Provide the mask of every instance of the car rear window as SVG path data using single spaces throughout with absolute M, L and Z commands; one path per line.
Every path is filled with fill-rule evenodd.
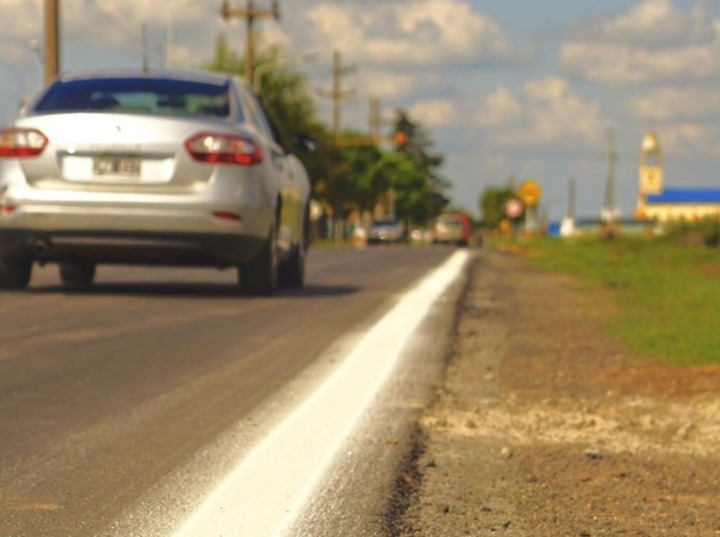
M 220 85 L 201 82 L 166 79 L 162 78 L 125 77 L 88 79 L 57 82 L 51 86 L 34 108 L 35 111 L 44 113 L 55 112 L 132 112 L 162 115 L 198 115 L 226 117 L 230 114 L 229 105 L 229 84 Z

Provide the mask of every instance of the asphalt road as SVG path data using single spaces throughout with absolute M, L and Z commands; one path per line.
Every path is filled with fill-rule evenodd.
M 273 415 L 302 399 L 302 380 L 327 366 L 317 359 L 332 360 L 332 351 L 362 332 L 386 311 L 397 294 L 448 257 L 452 249 L 381 247 L 362 250 L 320 249 L 310 252 L 307 288 L 268 298 L 245 298 L 236 293 L 234 271 L 112 267 L 100 267 L 96 285 L 83 293 L 62 290 L 54 266 L 36 269 L 28 292 L 0 294 L 0 535 L 4 537 L 79 537 L 101 535 L 164 535 L 177 522 L 176 515 L 196 502 L 196 491 L 203 490 L 227 461 L 263 435 Z M 362 486 L 371 473 L 389 469 L 402 454 L 401 420 L 381 426 L 390 439 L 372 443 L 378 433 L 360 433 L 357 440 L 370 453 L 364 462 L 353 460 L 354 473 L 339 465 L 337 471 L 355 477 L 333 480 L 332 495 L 315 501 L 325 524 L 349 524 L 346 535 L 380 534 L 384 522 L 377 519 L 387 484 Z M 450 316 L 447 311 L 435 311 L 435 323 L 424 331 L 427 342 L 423 351 L 442 354 Z M 420 378 L 431 379 L 436 369 L 428 359 L 425 372 L 405 380 L 412 389 L 404 395 L 388 396 L 389 408 L 414 408 Z M 366 514 L 349 515 L 359 490 L 370 492 Z M 321 535 L 316 516 L 309 512 L 303 523 Z

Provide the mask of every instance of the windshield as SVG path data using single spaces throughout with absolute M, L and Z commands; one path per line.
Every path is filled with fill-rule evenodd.
M 227 84 L 220 85 L 179 80 L 127 77 L 129 78 L 102 78 L 57 82 L 51 87 L 33 109 L 37 112 L 75 112 L 79 111 L 128 112 L 148 113 L 162 115 L 206 115 L 224 117 L 229 116 L 229 89 Z

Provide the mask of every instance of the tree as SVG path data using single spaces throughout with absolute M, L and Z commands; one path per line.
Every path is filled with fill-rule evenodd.
M 269 47 L 258 47 L 256 62 L 257 66 L 268 65 L 274 67 L 263 74 L 260 94 L 258 98 L 266 112 L 274 124 L 281 142 L 288 149 L 292 149 L 295 141 L 299 135 L 309 135 L 322 142 L 328 138 L 325 127 L 316 119 L 315 105 L 308 91 L 305 76 L 283 61 L 283 49 L 277 45 Z M 211 70 L 242 76 L 245 70 L 245 59 L 231 50 L 224 35 L 220 34 L 217 39 L 213 59 L 205 66 Z M 317 156 L 300 154 L 312 179 L 327 172 L 322 169 L 322 159 Z
M 308 93 L 305 77 L 283 61 L 283 50 L 279 47 L 258 47 L 256 62 L 258 66 L 264 65 L 275 66 L 262 75 L 259 98 L 268 115 L 275 124 L 280 140 L 290 150 L 297 135 L 310 135 L 318 141 L 318 150 L 312 153 L 299 154 L 308 171 L 314 186 L 314 197 L 332 208 L 336 219 L 343 218 L 352 210 L 364 211 L 373 209 L 378 199 L 391 189 L 395 195 L 396 216 L 408 222 L 424 224 L 440 213 L 448 201 L 442 192 L 449 184 L 437 172 L 443 161 L 442 156 L 431 151 L 433 143 L 429 132 L 421 125 L 411 120 L 405 111 L 399 109 L 394 132 L 401 132 L 405 138 L 396 151 L 386 152 L 373 145 L 353 147 L 336 147 L 329 131 L 317 118 L 314 102 Z M 205 66 L 212 70 L 241 75 L 245 68 L 244 58 L 231 50 L 223 34 L 217 40 L 213 59 Z M 342 138 L 368 139 L 360 133 L 347 131 L 342 134 Z
M 242 76 L 245 70 L 244 63 L 244 59 L 242 58 L 231 49 L 224 34 L 219 34 L 216 40 L 214 55 L 213 59 L 205 66 L 208 70 L 239 75 Z
M 442 155 L 432 152 L 433 141 L 428 130 L 419 123 L 412 120 L 405 110 L 399 108 L 396 112 L 396 117 L 393 134 L 397 154 L 403 158 L 391 168 L 393 174 L 391 184 L 395 191 L 396 207 L 397 216 L 414 224 L 424 224 L 441 213 L 449 201 L 442 192 L 449 185 L 440 175 L 438 171 L 444 160 Z
M 390 183 L 385 166 L 386 155 L 376 146 L 370 145 L 361 145 L 361 146 L 345 148 L 342 152 L 350 167 L 346 182 L 348 186 L 347 190 L 349 205 L 348 209 L 353 208 L 361 212 L 372 211 L 379 197 L 388 190 Z
M 492 228 L 498 227 L 501 221 L 506 219 L 505 210 L 505 206 L 508 200 L 518 197 L 513 187 L 507 185 L 503 187 L 486 187 L 483 191 L 480 198 L 480 209 L 482 217 L 482 222 L 485 227 Z

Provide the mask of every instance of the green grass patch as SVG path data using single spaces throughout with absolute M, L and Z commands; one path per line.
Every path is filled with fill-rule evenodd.
M 577 277 L 611 294 L 619 312 L 605 319 L 605 327 L 608 334 L 621 340 L 634 354 L 655 357 L 665 363 L 690 366 L 720 363 L 720 249 L 697 245 L 689 245 L 673 239 L 650 239 L 630 237 L 623 237 L 610 240 L 591 238 L 568 241 L 546 238 L 537 238 L 522 245 L 521 251 L 528 252 L 534 264 L 544 269 Z

